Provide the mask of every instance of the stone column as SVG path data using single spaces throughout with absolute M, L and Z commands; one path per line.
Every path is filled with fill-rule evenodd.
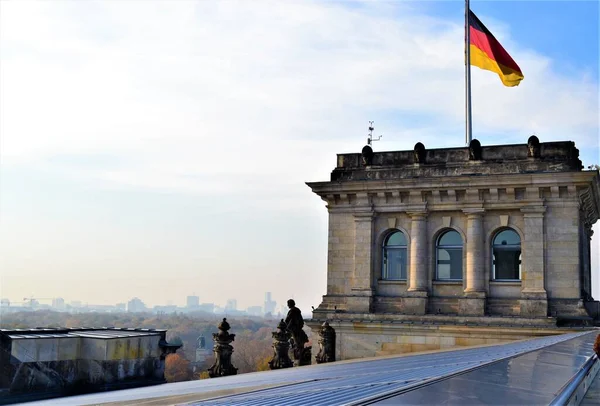
M 485 263 L 484 242 L 485 238 L 483 228 L 483 215 L 486 210 L 479 208 L 463 210 L 467 217 L 466 266 L 466 275 L 464 295 L 460 302 L 459 308 L 461 315 L 481 316 L 485 315 Z
M 547 296 L 545 289 L 545 260 L 544 237 L 544 214 L 546 210 L 544 206 L 530 206 L 521 208 L 524 218 L 524 240 L 521 245 L 522 253 L 521 276 L 522 285 L 521 292 L 520 308 L 522 317 L 545 317 L 548 315 Z
M 370 313 L 372 294 L 372 280 L 371 267 L 372 269 L 373 223 L 374 213 L 371 211 L 367 212 L 354 214 L 355 226 L 354 249 L 354 270 L 351 285 L 351 295 L 348 299 L 348 311 Z
M 590 297 L 584 297 L 584 300 L 589 301 L 593 300 L 591 294 L 592 290 L 591 283 L 592 279 L 591 272 L 591 242 L 594 232 L 591 225 L 586 224 L 584 228 L 585 232 L 584 244 L 584 249 L 585 255 L 583 259 L 584 261 L 584 285 L 583 287 L 586 293 Z
M 428 262 L 427 217 L 427 212 L 424 211 L 406 213 L 411 217 L 411 226 L 410 261 L 407 292 L 409 297 L 404 299 L 404 308 L 407 313 L 422 314 L 426 314 L 429 280 L 429 276 L 427 266 Z

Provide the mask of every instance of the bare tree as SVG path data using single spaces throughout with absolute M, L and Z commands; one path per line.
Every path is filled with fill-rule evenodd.
M 270 335 L 271 329 L 267 327 L 264 327 L 255 332 L 246 330 L 236 335 L 236 339 L 234 344 L 233 363 L 239 370 L 239 373 L 253 372 L 258 371 L 262 361 L 268 359 L 272 356 L 272 352 Z

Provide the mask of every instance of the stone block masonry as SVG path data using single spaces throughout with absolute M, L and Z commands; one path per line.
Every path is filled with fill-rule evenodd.
M 432 315 L 442 315 L 456 321 L 464 316 L 482 318 L 501 326 L 504 318 L 518 318 L 524 327 L 535 321 L 568 317 L 587 318 L 584 301 L 591 300 L 591 278 L 590 259 L 591 227 L 598 219 L 600 197 L 598 171 L 583 171 L 574 143 L 569 141 L 542 143 L 532 136 L 526 144 L 471 147 L 339 155 L 330 181 L 309 183 L 309 187 L 326 202 L 329 216 L 327 291 L 320 306 L 312 313 L 315 319 L 337 318 L 359 321 L 378 319 L 380 315 L 421 317 L 425 321 Z M 393 233 L 401 233 L 406 245 L 389 245 L 388 241 Z M 443 235 L 450 236 L 451 246 L 441 243 Z M 397 269 L 406 269 L 400 278 Z M 343 353 L 344 343 L 337 349 Z M 413 342 L 414 346 L 428 344 Z

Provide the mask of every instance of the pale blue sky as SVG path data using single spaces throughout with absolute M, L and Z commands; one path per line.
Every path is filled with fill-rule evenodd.
M 1 1 L 0 10 L 0 296 L 19 302 L 24 296 L 56 297 L 96 304 L 124 302 L 136 295 L 150 305 L 172 302 L 183 305 L 187 295 L 197 293 L 202 301 L 224 305 L 227 298 L 237 297 L 240 308 L 262 303 L 264 291 L 271 291 L 279 304 L 292 295 L 303 310 L 318 305 L 326 289 L 327 214 L 323 203 L 303 182 L 328 179 L 338 152 L 359 152 L 365 142 L 368 120 L 375 120 L 376 133 L 385 135 L 375 150 L 411 149 L 418 140 L 432 148 L 464 144 L 463 1 L 378 2 L 242 1 L 157 2 L 93 1 L 31 2 Z M 534 133 L 543 141 L 574 140 L 586 165 L 600 162 L 598 143 L 598 1 L 485 1 L 471 0 L 472 8 L 522 68 L 526 78 L 518 88 L 504 88 L 495 74 L 473 68 L 473 132 L 483 145 L 522 142 Z M 596 294 L 600 293 L 598 277 L 598 238 L 594 238 Z

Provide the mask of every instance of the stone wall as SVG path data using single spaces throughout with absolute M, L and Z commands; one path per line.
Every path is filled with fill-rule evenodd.
M 495 344 L 542 336 L 565 333 L 564 330 L 553 328 L 550 323 L 540 323 L 526 327 L 514 327 L 506 323 L 501 326 L 484 326 L 482 320 L 477 318 L 461 319 L 461 325 L 443 324 L 448 322 L 448 317 L 438 316 L 437 324 L 434 320 L 424 324 L 416 320 L 391 320 L 389 315 L 387 319 L 358 321 L 338 320 L 329 320 L 329 324 L 336 330 L 336 359 L 341 360 L 418 352 L 425 351 L 431 351 L 490 344 Z M 315 331 L 321 321 L 311 320 L 306 323 Z M 482 324 L 477 326 L 472 324 Z
M 483 147 L 479 155 L 464 148 L 429 150 L 415 163 L 417 152 L 409 151 L 377 153 L 370 157 L 359 154 L 338 154 L 338 166 L 332 174 L 332 181 L 307 184 L 326 201 L 329 214 L 327 292 L 315 314 L 333 311 L 365 315 L 385 313 L 406 314 L 446 314 L 480 316 L 519 316 L 527 318 L 543 318 L 549 316 L 583 316 L 587 314 L 583 305 L 590 277 L 589 260 L 590 226 L 598 219 L 598 171 L 582 171 L 577 150 L 572 142 L 540 143 L 537 150 L 527 145 Z M 492 273 L 492 241 L 497 232 L 505 228 L 513 229 L 521 238 L 521 279 L 508 281 L 494 280 Z M 463 280 L 436 280 L 436 243 L 438 236 L 448 229 L 456 230 L 463 239 Z M 382 252 L 385 238 L 392 230 L 401 230 L 407 240 L 407 280 L 382 280 Z

